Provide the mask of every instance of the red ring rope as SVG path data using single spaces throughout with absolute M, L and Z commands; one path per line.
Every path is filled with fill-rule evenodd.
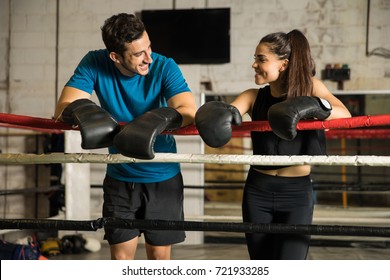
M 51 130 L 52 133 L 57 133 L 60 131 L 73 129 L 72 126 L 66 124 L 62 122 L 52 119 L 48 119 L 36 117 L 18 115 L 14 114 L 10 114 L 0 113 L 0 126 L 7 127 L 35 130 L 42 131 L 42 130 L 46 131 Z
M 297 130 L 309 130 L 332 129 L 341 129 L 378 126 L 383 126 L 390 125 L 390 114 L 383 114 L 385 115 L 369 116 L 361 116 L 355 117 L 321 121 L 315 120 L 304 120 L 300 121 L 297 125 Z M 272 131 L 268 121 L 253 121 L 249 122 L 243 122 L 241 126 L 233 126 L 233 136 L 241 136 L 245 133 L 252 131 Z M 180 129 L 172 133 L 176 135 L 197 135 L 198 133 L 195 126 L 191 125 Z
M 336 129 L 332 130 L 329 130 L 325 132 L 327 140 L 328 139 L 338 139 L 342 138 L 349 139 L 390 139 L 390 129 Z
M 390 139 L 390 129 L 333 129 L 331 130 L 326 130 L 325 133 L 327 139 L 339 139 L 343 138 L 348 139 Z M 233 137 L 241 138 L 244 137 L 250 137 L 250 131 L 244 132 L 233 132 Z
M 364 127 L 385 126 L 390 125 L 390 114 L 382 114 L 384 115 L 368 116 L 362 116 L 322 121 L 314 120 L 302 120 L 297 125 L 297 130 L 312 130 L 327 129 L 325 130 L 341 129 L 360 128 Z M 78 129 L 59 121 L 50 119 L 10 114 L 0 113 L 0 126 L 24 129 L 37 130 L 43 132 L 60 133 L 64 130 L 76 130 Z M 369 133 L 365 130 L 335 131 L 327 131 L 327 135 L 331 137 L 358 138 L 389 138 L 389 130 L 385 129 L 373 130 Z M 271 127 L 267 121 L 246 121 L 248 122 L 243 122 L 241 126 L 233 126 L 233 137 L 242 137 L 246 135 L 251 131 L 271 131 Z M 198 131 L 194 125 L 190 125 L 172 132 L 163 132 L 175 135 L 198 135 Z

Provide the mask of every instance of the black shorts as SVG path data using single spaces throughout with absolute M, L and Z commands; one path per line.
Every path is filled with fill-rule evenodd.
M 126 219 L 168 220 L 180 221 L 184 220 L 183 203 L 183 181 L 182 174 L 179 172 L 176 176 L 165 181 L 153 183 L 135 183 L 119 181 L 106 175 L 103 185 L 104 196 L 103 211 L 103 217 L 116 217 Z M 156 246 L 161 246 L 173 244 L 185 241 L 185 231 L 151 230 L 141 231 L 137 229 L 120 229 L 106 228 L 104 237 L 110 245 L 121 243 L 132 239 L 144 233 L 145 240 L 148 244 Z

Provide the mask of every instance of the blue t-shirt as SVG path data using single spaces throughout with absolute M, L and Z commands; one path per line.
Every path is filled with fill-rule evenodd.
M 156 53 L 151 54 L 153 61 L 149 66 L 149 71 L 146 76 L 136 75 L 129 77 L 121 74 L 109 57 L 108 50 L 97 50 L 88 52 L 81 61 L 66 86 L 73 87 L 92 94 L 95 91 L 99 100 L 101 107 L 108 111 L 118 122 L 128 122 L 150 110 L 161 107 L 166 107 L 168 99 L 180 93 L 190 91 L 190 90 L 177 64 L 171 59 Z M 174 176 L 180 171 L 180 167 L 178 163 L 132 163 L 128 164 L 107 164 L 107 174 L 112 177 L 118 180 L 130 182 L 143 182 L 147 183 L 163 181 L 169 179 Z M 158 153 L 176 153 L 176 144 L 172 135 L 158 135 L 154 145 L 154 151 Z M 110 147 L 109 151 L 113 154 L 118 152 L 114 147 Z

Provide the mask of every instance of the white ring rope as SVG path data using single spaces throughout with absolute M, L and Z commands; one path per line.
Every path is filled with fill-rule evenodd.
M 39 164 L 72 163 L 100 163 L 104 164 L 133 163 L 151 163 L 155 162 L 186 163 L 203 164 L 207 163 L 220 164 L 236 164 L 259 165 L 334 165 L 363 166 L 390 166 L 390 156 L 337 156 L 274 156 L 226 154 L 187 154 L 165 153 L 159 153 L 155 154 L 155 158 L 151 160 L 146 160 L 127 157 L 119 154 L 68 153 L 34 154 L 20 154 L 6 153 L 0 155 L 0 164 Z

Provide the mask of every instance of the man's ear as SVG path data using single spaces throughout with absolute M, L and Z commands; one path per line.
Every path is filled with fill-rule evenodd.
M 116 53 L 114 52 L 110 52 L 109 55 L 110 59 L 114 62 L 116 63 L 120 63 L 120 58 L 119 60 L 120 56 Z

